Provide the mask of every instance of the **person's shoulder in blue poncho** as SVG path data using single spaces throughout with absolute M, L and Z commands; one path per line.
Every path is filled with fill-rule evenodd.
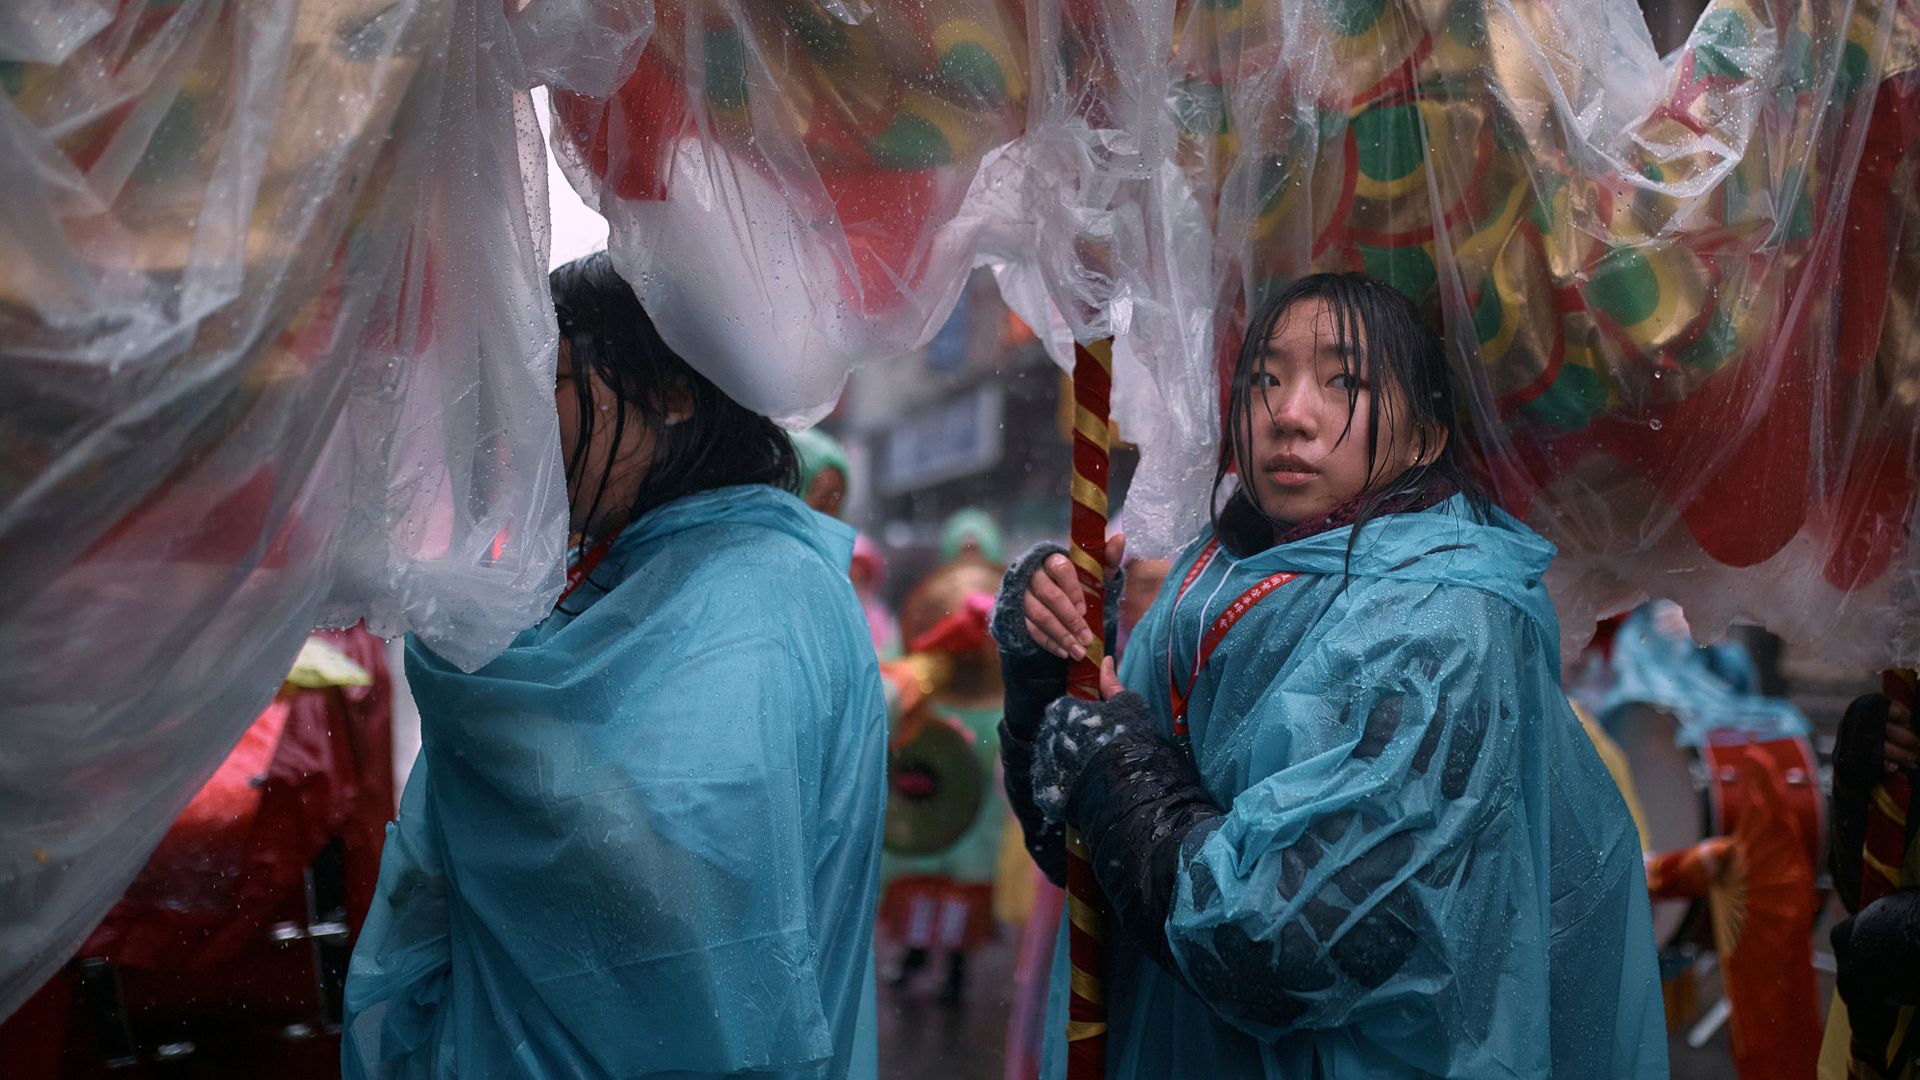
M 669 350 L 603 253 L 553 273 L 561 336 L 557 399 L 579 557 L 557 610 L 482 669 L 466 674 L 413 642 L 407 672 L 421 710 L 423 746 L 386 846 L 377 894 L 348 976 L 344 1066 L 347 1077 L 708 1077 L 741 1073 L 798 1078 L 872 1077 L 877 1071 L 871 938 L 885 792 L 885 710 L 871 640 L 846 574 L 854 534 L 788 495 L 796 468 L 792 446 L 772 423 L 741 408 Z
M 1008 790 L 1037 863 L 1061 881 L 1064 827 L 1079 828 L 1111 914 L 1105 938 L 1109 1077 L 1649 1077 L 1666 1075 L 1664 1025 L 1641 855 L 1631 817 L 1560 690 L 1557 622 L 1541 581 L 1553 548 L 1486 500 L 1463 466 L 1453 433 L 1456 402 L 1441 349 L 1410 303 L 1384 284 L 1356 275 L 1314 275 L 1282 291 L 1253 318 L 1231 387 L 1218 496 L 1231 469 L 1238 479 L 1209 530 L 1177 558 L 1155 603 L 1132 635 L 1122 668 L 1103 667 L 1101 703 L 1062 698 L 1066 660 L 1093 642 L 1069 562 L 1056 548 L 1035 549 L 1010 569 L 994 619 L 1009 692 L 1001 740 Z M 1051 1013 L 1063 1021 L 1068 982 L 1064 945 L 1056 957 Z M 1064 1023 L 1055 1022 L 1046 1075 L 1064 1074 Z

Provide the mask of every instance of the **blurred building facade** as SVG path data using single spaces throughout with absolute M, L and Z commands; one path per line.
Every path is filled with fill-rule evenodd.
M 936 562 L 940 525 L 955 511 L 972 506 L 992 514 L 1005 532 L 1010 553 L 1041 537 L 1064 538 L 1067 528 L 1071 433 L 1063 403 L 1071 385 L 1029 329 L 1008 311 L 990 274 L 980 270 L 970 280 L 951 317 L 934 338 L 912 356 L 855 371 L 838 409 L 822 425 L 846 445 L 852 471 L 844 517 L 883 544 L 892 563 L 888 591 L 895 599 Z M 1129 447 L 1115 448 L 1111 488 L 1118 506 L 1137 459 Z

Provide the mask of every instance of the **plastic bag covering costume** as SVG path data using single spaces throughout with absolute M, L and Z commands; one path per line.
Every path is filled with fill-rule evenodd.
M 1469 393 L 1473 443 L 1495 472 L 1500 500 L 1560 545 L 1555 594 L 1572 628 L 1656 594 L 1674 595 L 1707 634 L 1744 615 L 1819 653 L 1860 665 L 1908 660 L 1920 646 L 1920 551 L 1911 546 L 1920 443 L 1920 14 L 1892 0 L 1712 0 L 1683 49 L 1658 57 L 1635 1 L 1271 0 L 1016 5 L 989 0 L 883 5 L 776 0 L 751 5 L 663 0 L 653 44 L 616 95 L 556 97 L 556 144 L 577 186 L 612 219 L 612 249 L 672 342 L 739 399 L 773 415 L 818 413 L 854 362 L 902 351 L 938 327 L 972 262 L 992 263 L 1009 302 L 1067 364 L 1067 341 L 1116 335 L 1114 414 L 1143 457 L 1128 509 L 1135 552 L 1165 554 L 1201 522 L 1218 413 L 1215 363 L 1235 347 L 1246 311 L 1311 269 L 1363 269 L 1392 281 L 1437 316 Z
M 1207 257 L 1121 268 L 1124 275 L 1175 265 L 1192 284 L 1163 295 L 1190 305 L 1170 326 L 1215 331 L 1135 342 L 1155 363 L 1189 342 L 1224 351 L 1258 301 L 1309 269 L 1361 269 L 1390 281 L 1437 315 L 1471 401 L 1470 437 L 1496 477 L 1498 499 L 1560 546 L 1553 591 L 1571 628 L 1655 594 L 1676 598 L 1704 634 L 1746 615 L 1813 651 L 1863 667 L 1910 658 L 1920 647 L 1920 550 L 1912 546 L 1920 412 L 1920 17 L 1911 5 L 1875 0 L 1712 0 L 1681 50 L 1659 58 L 1633 0 L 1564 4 L 1538 0 L 1255 0 L 1239 5 L 1191 4 L 1177 17 L 1171 96 L 1181 129 L 1172 158 L 1213 225 Z
M 611 96 L 554 95 L 554 148 L 585 201 L 609 219 L 611 254 L 671 345 L 744 406 L 772 416 L 819 418 L 837 397 L 851 363 L 900 355 L 932 337 L 944 323 L 975 260 L 975 232 L 955 221 L 984 155 L 1021 133 L 1028 96 L 1020 3 L 1013 0 L 939 0 L 910 4 L 657 0 L 655 32 L 631 77 Z
M 1135 631 L 1121 677 L 1148 700 L 1163 734 L 1170 735 L 1169 666 L 1184 687 L 1203 628 L 1250 586 L 1281 570 L 1299 573 L 1242 616 L 1192 686 L 1188 716 L 1193 757 L 1215 802 L 1231 809 L 1218 826 L 1190 836 L 1166 937 L 1182 971 L 1178 980 L 1111 928 L 1107 940 L 1110 1077 L 1249 1076 L 1665 1077 L 1665 1034 L 1640 846 L 1625 806 L 1557 686 L 1557 623 L 1540 581 L 1553 549 L 1510 518 L 1473 524 L 1458 497 L 1432 510 L 1369 522 L 1347 568 L 1348 528 L 1330 531 L 1240 560 L 1216 558 L 1174 608 L 1175 587 L 1199 555 L 1198 543 L 1176 561 L 1167 587 Z M 1057 949 L 1050 1010 L 1065 1015 L 1067 978 L 1064 937 Z M 1063 1075 L 1064 1034 L 1054 1023 L 1045 1076 Z
M 760 1073 L 792 1077 L 872 1077 L 877 1070 L 871 937 L 885 787 L 885 717 L 876 662 L 845 572 L 854 534 L 769 487 L 734 487 L 687 497 L 645 515 L 621 535 L 590 583 L 550 618 L 480 671 L 467 675 L 413 643 L 407 673 L 422 710 L 423 748 L 389 837 L 380 888 L 348 978 L 347 1076 L 588 1077 Z
M 564 500 L 551 395 L 553 334 L 544 263 L 545 189 L 521 52 L 591 23 L 593 48 L 560 51 L 579 70 L 613 65 L 644 38 L 645 18 L 622 18 L 622 5 L 536 3 L 515 13 L 483 0 L 268 0 L 245 4 L 23 0 L 0 12 L 0 491 L 0 696 L 7 749 L 0 776 L 0 1015 L 69 955 L 273 692 L 312 627 L 366 621 L 379 634 L 416 630 L 446 657 L 477 666 L 550 608 L 564 558 Z

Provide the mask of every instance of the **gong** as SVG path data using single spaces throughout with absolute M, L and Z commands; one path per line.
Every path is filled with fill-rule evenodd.
M 973 745 L 973 737 L 957 723 L 925 709 L 915 718 L 917 731 L 888 756 L 889 797 L 883 843 L 886 851 L 903 855 L 932 855 L 950 847 L 971 827 L 981 811 L 986 780 Z

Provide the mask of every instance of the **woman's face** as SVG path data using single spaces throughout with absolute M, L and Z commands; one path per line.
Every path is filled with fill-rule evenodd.
M 1395 389 L 1370 386 L 1362 378 L 1360 355 L 1344 356 L 1338 343 L 1335 310 L 1324 298 L 1301 299 L 1282 314 L 1249 373 L 1247 481 L 1261 510 L 1272 519 L 1295 524 L 1319 517 L 1371 486 L 1389 483 L 1416 462 L 1417 446 L 1408 410 Z M 1371 477 L 1368 462 L 1370 401 L 1375 393 L 1384 393 L 1379 414 L 1383 427 Z M 1361 350 L 1365 341 L 1354 341 L 1350 347 Z
M 624 517 L 635 500 L 653 454 L 654 436 L 636 410 L 629 409 L 617 445 L 614 432 L 618 402 L 612 389 L 589 371 L 574 372 L 569 341 L 561 337 L 556 374 L 555 401 L 558 417 L 563 462 L 568 471 L 571 533 L 602 537 L 626 525 Z M 577 460 L 581 476 L 573 476 L 583 428 L 576 378 L 588 378 L 594 417 L 584 456 Z M 603 474 L 606 479 L 604 491 L 600 490 Z M 594 520 L 586 520 L 591 509 Z

